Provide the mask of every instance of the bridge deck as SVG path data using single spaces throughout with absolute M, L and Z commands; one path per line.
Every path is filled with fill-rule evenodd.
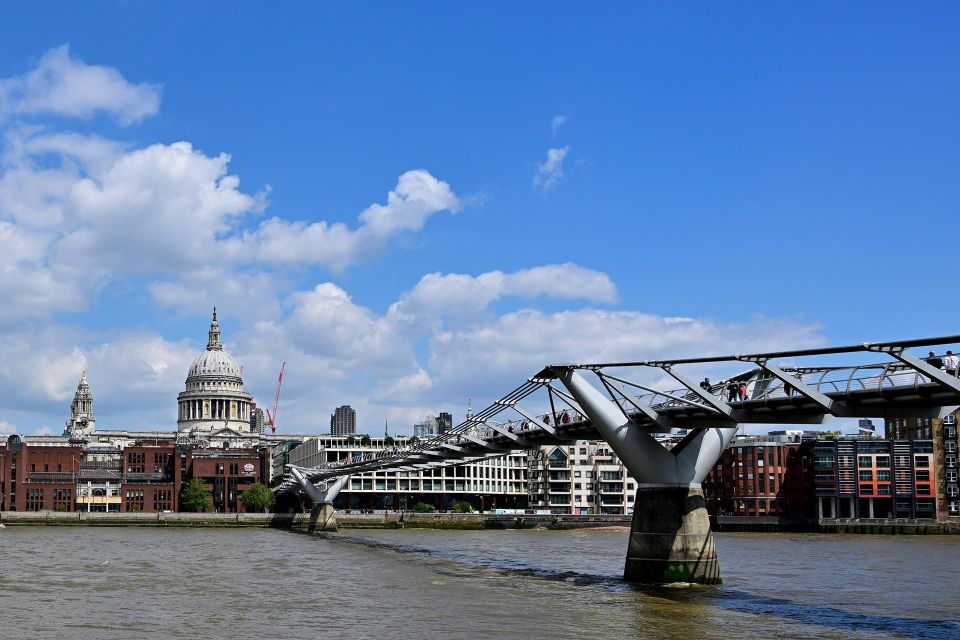
M 818 424 L 831 416 L 875 418 L 928 417 L 937 414 L 941 407 L 960 405 L 960 380 L 906 353 L 907 347 L 960 343 L 960 335 L 944 338 L 744 356 L 740 355 L 671 361 L 551 365 L 481 411 L 439 437 L 392 450 L 299 471 L 313 484 L 344 475 L 387 469 L 423 469 L 505 455 L 515 450 L 583 439 L 601 438 L 572 397 L 556 386 L 556 378 L 562 370 L 578 369 L 593 372 L 632 424 L 657 433 L 680 427 L 693 430 L 716 427 L 731 428 L 747 423 Z M 774 358 L 799 358 L 867 351 L 890 355 L 892 361 L 856 366 L 802 367 L 778 367 L 770 361 Z M 755 367 L 708 387 L 694 384 L 677 372 L 678 365 L 724 361 L 757 363 Z M 659 369 L 684 385 L 676 389 L 658 389 L 632 381 L 625 376 L 635 377 L 640 369 Z M 278 493 L 298 489 L 298 482 L 289 474 L 275 489 Z M 521 408 L 521 401 L 538 406 L 536 414 Z

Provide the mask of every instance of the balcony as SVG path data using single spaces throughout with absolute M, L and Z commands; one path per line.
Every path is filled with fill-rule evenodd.
M 124 476 L 124 482 L 131 483 L 169 483 L 173 482 L 173 476 L 165 473 L 129 473 Z
M 75 478 L 75 474 L 68 472 L 28 472 L 26 476 L 26 482 L 56 483 L 73 482 Z

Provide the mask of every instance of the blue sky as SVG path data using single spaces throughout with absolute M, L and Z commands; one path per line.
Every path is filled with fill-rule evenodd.
M 0 26 L 0 128 L 4 137 L 0 185 L 0 232 L 15 249 L 2 261 L 1 314 L 0 429 L 60 432 L 80 370 L 88 368 L 100 427 L 170 427 L 189 362 L 204 345 L 210 305 L 218 304 L 227 349 L 243 364 L 248 388 L 264 405 L 282 360 L 289 363 L 280 422 L 293 431 L 322 432 L 335 405 L 350 402 L 373 432 L 388 418 L 401 432 L 425 413 L 451 410 L 460 418 L 467 396 L 482 405 L 549 361 L 640 358 L 811 346 L 956 333 L 949 302 L 956 292 L 958 174 L 958 13 L 953 4 L 659 4 L 373 3 L 366 5 L 105 3 L 8 6 Z

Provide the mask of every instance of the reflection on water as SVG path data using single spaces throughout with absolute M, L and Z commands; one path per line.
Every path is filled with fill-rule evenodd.
M 916 537 L 720 534 L 717 540 L 724 580 L 723 587 L 634 587 L 620 581 L 627 531 L 346 531 L 322 538 L 271 530 L 108 528 L 8 528 L 0 531 L 2 637 L 33 638 L 463 638 L 724 638 L 953 638 L 960 637 L 955 601 L 960 537 Z

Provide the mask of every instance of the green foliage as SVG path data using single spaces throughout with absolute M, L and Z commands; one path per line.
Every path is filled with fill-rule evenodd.
M 275 500 L 275 495 L 267 486 L 261 483 L 255 483 L 240 494 L 239 499 L 243 505 L 245 510 L 249 512 L 267 512 L 274 506 Z
M 469 513 L 473 512 L 473 507 L 469 502 L 465 501 L 460 501 L 453 504 L 453 511 L 456 513 Z
M 386 446 L 393 446 L 395 443 L 395 439 L 391 436 L 386 436 L 384 440 L 385 447 Z
M 408 444 L 413 444 L 418 443 L 420 439 L 416 436 L 412 436 L 408 441 Z
M 183 508 L 188 511 L 197 512 L 202 512 L 213 507 L 213 502 L 211 493 L 205 487 L 201 479 L 197 478 L 192 478 L 183 486 L 181 494 L 181 500 Z
M 432 505 L 423 502 L 419 502 L 413 505 L 412 511 L 418 513 L 432 513 L 436 511 L 436 508 Z
M 355 436 L 351 435 L 349 435 L 346 440 L 346 444 L 351 445 L 355 444 L 356 440 Z
M 363 435 L 360 439 L 360 444 L 366 446 L 370 445 L 371 443 L 371 439 L 369 435 Z

